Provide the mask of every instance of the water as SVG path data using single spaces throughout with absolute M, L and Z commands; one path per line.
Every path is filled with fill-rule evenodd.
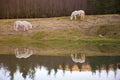
M 15 46 L 11 45 L 7 46 L 4 45 L 0 46 L 0 80 L 120 80 L 120 45 L 106 44 L 89 44 L 69 43 L 63 43 L 57 44 L 52 43 L 52 45 L 47 43 L 44 44 L 30 44 L 28 47 L 28 44 L 25 44 L 21 46 Z
M 9 54 L 3 55 L 1 53 L 0 58 L 0 80 L 120 80 L 120 56 L 87 56 L 83 54 L 79 53 L 80 54 L 72 54 L 68 56 L 48 56 L 32 55 L 27 58 L 19 58 L 14 55 L 7 55 Z

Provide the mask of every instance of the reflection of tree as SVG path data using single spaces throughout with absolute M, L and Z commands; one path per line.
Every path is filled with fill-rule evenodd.
M 66 71 L 70 71 L 70 68 L 68 64 L 66 64 L 65 69 Z
M 83 53 L 79 53 L 77 54 L 71 54 L 71 57 L 74 62 L 76 63 L 80 62 L 78 63 L 84 63 L 85 61 L 85 54 Z
M 117 63 L 117 68 L 120 69 L 120 63 Z
M 9 71 L 10 71 L 10 75 L 13 76 L 13 75 L 16 71 L 17 70 L 17 66 L 19 66 L 19 69 L 22 74 L 23 74 L 24 78 L 25 78 L 28 73 L 31 77 L 34 77 L 35 72 L 35 68 L 38 64 L 39 67 L 44 66 L 48 72 L 49 76 L 50 75 L 52 70 L 54 70 L 55 74 L 57 73 L 58 69 L 64 70 L 62 71 L 64 72 L 68 70 L 69 71 L 92 71 L 93 73 L 93 66 L 95 71 L 98 70 L 98 71 L 105 70 L 110 70 L 115 71 L 117 67 L 118 69 L 120 66 L 119 61 L 120 63 L 120 61 L 119 57 L 114 57 L 116 59 L 113 59 L 113 57 L 88 57 L 87 58 L 86 62 L 82 64 L 74 63 L 71 58 L 72 57 L 64 56 L 59 56 L 61 57 L 53 56 L 39 56 L 34 55 L 29 58 L 23 59 L 25 58 L 21 59 L 18 59 L 14 57 L 16 56 L 8 55 L 0 55 L 0 61 L 1 67 L 3 64 L 5 68 L 6 66 Z M 9 58 L 9 62 L 8 60 Z M 88 62 L 89 60 L 89 64 Z
M 110 70 L 114 71 L 115 67 L 114 64 L 110 64 L 109 66 L 109 70 Z
M 20 51 L 20 49 L 16 48 L 15 50 L 15 54 L 16 58 L 26 58 L 30 57 L 33 53 L 33 50 L 27 49 L 29 48 L 24 48 L 24 49 Z
M 107 65 L 103 64 L 100 66 L 100 70 L 106 70 L 106 66 Z
M 73 67 L 72 65 L 72 71 L 79 71 L 79 69 L 78 65 L 74 65 Z
M 81 71 L 91 71 L 91 69 L 92 69 L 90 64 L 86 63 L 84 63 L 83 65 L 82 63 Z
M 36 66 L 36 67 L 34 67 L 34 73 L 33 70 L 29 69 L 28 72 L 25 77 L 22 74 L 25 73 L 20 71 L 20 68 L 19 67 L 17 67 L 15 72 L 13 74 L 14 74 L 14 76 L 10 76 L 10 70 L 7 69 L 5 66 L 3 66 L 0 68 L 0 74 L 1 75 L 0 78 L 1 80 L 40 80 L 41 76 L 43 76 L 43 75 L 40 74 L 44 74 L 44 77 L 49 77 L 47 73 L 48 71 L 47 71 L 47 67 L 42 66 L 42 68 L 40 68 L 40 66 Z M 98 76 L 99 79 L 104 80 L 102 77 L 110 77 L 108 79 L 105 78 L 105 80 L 110 80 L 110 78 L 112 78 L 111 80 L 119 80 L 120 78 L 119 78 L 119 74 L 120 74 L 120 69 L 118 69 L 116 70 L 116 74 L 114 74 L 114 71 L 110 71 L 108 73 L 106 73 L 106 70 L 101 70 L 101 72 L 98 71 L 98 70 L 96 70 L 96 73 L 93 74 L 89 71 L 84 72 L 82 71 L 82 72 L 78 72 L 78 65 L 75 65 L 72 67 L 72 69 L 74 72 L 72 72 L 69 74 L 70 71 L 67 71 L 68 69 L 65 72 L 64 74 L 67 75 L 69 77 L 71 75 L 72 76 L 72 73 L 74 74 L 75 73 L 76 75 L 78 74 L 84 73 L 85 74 L 85 73 L 90 73 L 90 75 L 93 75 L 88 77 L 89 77 L 95 78 L 95 76 L 97 77 Z M 58 75 L 55 75 L 53 73 L 55 73 L 55 72 L 53 72 L 53 70 L 52 70 L 52 74 L 48 74 L 52 76 L 53 80 L 54 80 L 53 75 L 56 77 L 56 76 L 58 77 Z M 66 65 L 67 68 L 70 68 L 69 65 Z M 61 77 L 65 77 L 65 76 L 59 76 L 59 80 Z M 60 70 L 58 70 L 58 74 L 59 74 L 59 72 Z M 113 78 L 117 78 L 117 79 L 113 79 Z M 63 73 L 60 72 L 62 75 Z M 109 66 L 113 64 L 110 64 Z M 77 74 L 75 73 L 77 71 Z M 14 77 L 11 79 L 11 77 Z M 67 74 L 68 73 L 68 75 Z M 78 77 L 76 76 L 76 77 Z M 44 74 L 45 73 L 45 74 Z M 56 74 L 57 74 L 57 73 Z M 88 74 L 89 75 L 89 74 Z M 86 75 L 87 76 L 87 75 Z M 19 78 L 18 77 L 19 77 Z M 47 78 L 48 79 L 48 78 Z M 57 79 L 57 78 L 56 78 Z M 77 78 L 76 78 L 77 79 Z M 119 79 L 118 79 L 119 78 Z M 52 80 L 52 79 L 51 80 Z

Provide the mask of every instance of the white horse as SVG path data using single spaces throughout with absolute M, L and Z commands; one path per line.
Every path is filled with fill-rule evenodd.
M 79 11 L 75 10 L 77 11 L 73 11 L 70 18 L 71 20 L 75 19 L 76 21 L 77 17 L 77 16 L 81 16 L 80 17 L 82 21 L 85 17 L 85 11 L 83 10 L 77 10 Z
M 15 49 L 15 54 L 16 58 L 28 58 L 29 57 L 33 54 L 33 50 L 32 50 L 25 48 L 24 47 L 23 51 L 18 50 L 18 48 Z
M 85 61 L 85 54 L 84 53 L 81 53 L 77 54 L 71 54 L 71 59 L 72 57 L 73 62 L 78 63 L 84 63 Z
M 17 31 L 18 31 L 18 28 L 21 27 L 25 30 L 24 31 L 31 29 L 32 29 L 32 24 L 30 22 L 26 21 L 15 21 L 14 26 L 14 30 Z

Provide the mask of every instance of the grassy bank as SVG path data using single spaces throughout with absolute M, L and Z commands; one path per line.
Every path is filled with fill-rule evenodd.
M 0 54 L 10 54 L 14 55 L 15 53 L 15 49 L 18 48 L 20 52 L 21 51 L 22 52 L 24 48 L 26 48 L 32 50 L 33 50 L 33 55 L 42 55 L 57 56 L 67 56 L 65 55 L 70 56 L 71 54 L 78 53 L 84 53 L 88 56 L 120 56 L 120 51 L 119 47 L 120 49 L 120 44 L 116 43 L 116 41 L 114 42 L 107 42 L 109 41 L 105 42 L 93 41 L 94 42 L 87 41 L 83 42 L 85 41 L 68 41 L 64 40 L 66 41 L 61 40 L 63 41 L 59 40 L 50 40 L 46 41 L 46 40 L 44 41 L 38 41 L 37 43 L 37 41 L 29 43 L 18 43 L 20 44 L 16 43 L 18 44 L 14 43 L 8 43 L 0 44 Z
M 48 18 L 24 19 L 1 19 L 0 22 L 0 40 L 3 39 L 20 37 L 21 38 L 35 40 L 51 40 L 55 39 L 60 40 L 76 40 L 83 39 L 100 38 L 107 38 L 116 39 L 120 39 L 120 15 L 87 15 L 83 21 L 80 20 L 72 21 L 68 18 L 70 17 L 62 17 Z M 17 32 L 13 30 L 13 25 L 15 20 L 26 20 L 32 23 L 34 28 L 28 31 L 24 31 L 21 29 Z
M 80 20 L 72 21 L 68 18 L 70 17 L 64 17 L 46 18 L 26 19 L 1 19 L 0 22 L 0 43 L 1 53 L 13 54 L 14 48 L 19 47 L 17 48 L 25 47 L 30 48 L 36 51 L 35 54 L 44 55 L 67 55 L 71 53 L 71 52 L 76 53 L 80 52 L 84 52 L 88 55 L 90 56 L 93 55 L 103 55 L 102 52 L 105 55 L 119 55 L 120 39 L 120 15 L 114 14 L 116 15 L 87 15 L 83 21 Z M 32 23 L 34 28 L 28 31 L 24 31 L 21 29 L 17 32 L 13 30 L 13 22 L 17 20 L 26 20 Z M 7 50 L 5 49 L 9 50 L 7 52 L 3 52 Z M 109 50 L 114 50 L 114 52 L 112 51 Z M 104 45 L 108 45 L 107 47 Z M 90 49 L 88 48 L 93 47 Z M 83 45 L 84 43 L 85 45 L 85 46 Z M 12 51 L 11 49 L 12 47 Z

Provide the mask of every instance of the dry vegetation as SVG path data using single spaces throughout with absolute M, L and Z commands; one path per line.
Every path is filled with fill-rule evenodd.
M 14 36 L 20 37 L 38 40 L 51 40 L 55 39 L 62 40 L 75 40 L 84 39 L 99 38 L 113 38 L 120 39 L 120 15 L 87 15 L 84 21 L 79 20 L 75 21 L 72 21 L 68 18 L 70 17 L 60 17 L 48 18 L 44 18 L 26 19 L 1 19 L 0 22 L 0 38 L 3 39 L 1 38 L 16 37 Z M 17 32 L 13 30 L 13 22 L 17 20 L 25 20 L 30 21 L 33 25 L 33 29 L 25 32 L 21 29 Z

